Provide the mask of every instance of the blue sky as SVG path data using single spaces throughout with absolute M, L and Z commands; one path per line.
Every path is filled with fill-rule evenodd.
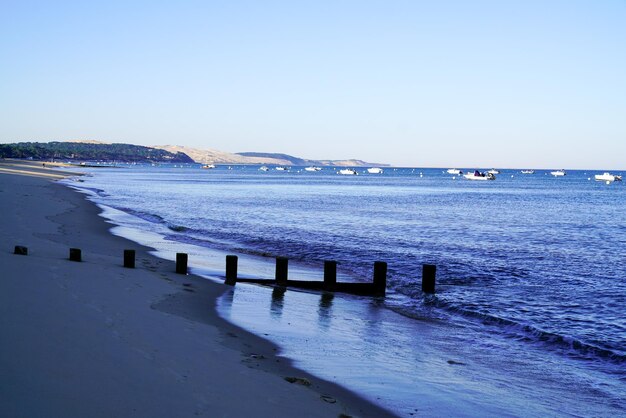
M 246 151 L 283 152 L 306 158 L 356 158 L 408 166 L 516 167 L 626 169 L 626 1 L 616 1 L 227 1 L 140 1 L 40 2 L 4 0 L 0 6 L 0 142 L 89 139 L 140 144 L 176 144 L 234 152 Z

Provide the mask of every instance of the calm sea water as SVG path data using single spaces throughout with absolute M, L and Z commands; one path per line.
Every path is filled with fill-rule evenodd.
M 607 184 L 592 180 L 597 171 L 569 171 L 566 177 L 556 178 L 541 170 L 527 176 L 516 170 L 503 170 L 496 181 L 473 182 L 451 176 L 440 169 L 386 169 L 382 176 L 360 172 L 358 176 L 341 176 L 329 168 L 312 173 L 296 167 L 287 172 L 260 172 L 257 167 L 235 166 L 204 170 L 198 166 L 136 167 L 92 170 L 79 186 L 92 191 L 95 202 L 126 214 L 116 218 L 118 223 L 158 234 L 170 243 L 247 256 L 256 263 L 250 274 L 272 277 L 271 258 L 285 255 L 296 269 L 289 278 L 320 275 L 324 260 L 338 260 L 342 280 L 370 281 L 373 261 L 388 261 L 388 296 L 383 300 L 344 297 L 311 302 L 311 294 L 279 295 L 254 286 L 231 296 L 221 314 L 260 333 L 281 335 L 273 315 L 266 319 L 239 319 L 235 311 L 241 305 L 249 317 L 252 307 L 267 304 L 269 313 L 299 298 L 309 299 L 291 305 L 318 304 L 318 325 L 324 323 L 324 309 L 333 306 L 333 318 L 341 335 L 317 327 L 314 346 L 328 351 L 342 339 L 346 348 L 357 344 L 345 336 L 355 324 L 337 325 L 349 315 L 375 317 L 388 325 L 383 332 L 365 331 L 370 345 L 394 348 L 395 367 L 375 371 L 383 383 L 373 386 L 367 374 L 353 380 L 354 369 L 344 370 L 345 384 L 404 415 L 410 416 L 413 381 L 398 377 L 403 373 L 428 375 L 413 356 L 423 342 L 414 335 L 428 329 L 435 351 L 447 353 L 457 367 L 449 379 L 462 379 L 467 404 L 493 415 L 612 415 L 626 412 L 626 211 L 626 189 L 621 182 Z M 292 330 L 278 343 L 295 346 L 285 350 L 302 365 L 330 379 L 343 373 L 336 371 L 327 375 L 328 364 L 317 364 L 297 347 L 311 345 L 310 337 L 300 341 Z M 437 265 L 437 294 L 421 294 L 421 270 L 424 263 Z M 494 374 L 480 384 L 489 390 L 469 389 L 477 368 Z M 504 395 L 510 399 L 491 411 L 475 399 L 483 397 L 492 406 Z M 205 264 L 209 272 L 224 268 L 222 264 Z M 473 372 L 457 371 L 469 362 Z M 371 394 L 399 391 L 399 396 Z M 510 384 L 511 394 L 497 392 Z M 573 404 L 559 407 L 569 395 Z M 291 319 L 307 314 L 294 310 Z M 463 410 L 447 410 L 463 416 Z M 542 387 L 539 396 L 532 388 Z M 535 406 L 528 409 L 529 398 Z

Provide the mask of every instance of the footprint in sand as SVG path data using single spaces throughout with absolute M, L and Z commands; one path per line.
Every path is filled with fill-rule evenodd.
M 306 378 L 294 377 L 285 377 L 284 379 L 290 383 L 297 384 L 305 386 L 311 386 L 311 382 L 307 379 Z

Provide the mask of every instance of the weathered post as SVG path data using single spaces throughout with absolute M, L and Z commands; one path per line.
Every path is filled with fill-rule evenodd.
M 275 280 L 278 285 L 286 286 L 288 278 L 288 258 L 284 257 L 276 257 L 276 263 Z
M 237 280 L 238 258 L 236 255 L 227 255 L 226 258 L 226 273 L 225 271 L 226 279 L 225 284 L 230 285 L 235 285 Z
M 387 271 L 387 262 L 378 261 L 374 263 L 374 276 L 373 280 L 374 294 L 385 295 L 386 291 Z
M 324 261 L 324 290 L 333 290 L 336 285 L 337 279 L 336 269 L 337 269 L 337 261 Z
M 80 262 L 82 261 L 82 257 L 81 250 L 77 248 L 70 248 L 69 251 L 69 260 L 71 261 Z
M 28 255 L 28 251 L 27 247 L 18 245 L 16 245 L 14 250 L 14 254 L 19 255 Z
M 129 249 L 125 249 L 123 255 L 124 264 L 123 264 L 125 268 L 135 268 L 135 250 Z
M 188 254 L 184 253 L 176 253 L 176 273 L 179 274 L 187 274 Z
M 425 293 L 435 293 L 436 265 L 423 264 L 422 285 L 422 291 Z

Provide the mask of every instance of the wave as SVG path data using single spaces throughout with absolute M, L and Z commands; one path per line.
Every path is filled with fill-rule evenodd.
M 63 183 L 73 188 L 83 192 L 89 192 L 86 194 L 96 195 L 99 197 L 108 197 L 111 195 L 101 189 L 93 187 L 88 187 L 81 185 L 77 185 L 72 182 L 68 180 L 64 180 Z
M 222 225 L 219 221 L 207 220 L 206 223 L 212 226 L 211 230 L 191 227 L 172 222 L 157 214 L 125 207 L 116 208 L 149 222 L 166 226 L 172 233 L 166 235 L 166 239 L 221 250 L 262 257 L 286 256 L 302 265 L 318 265 L 324 260 L 334 259 L 339 261 L 339 271 L 359 281 L 371 280 L 372 261 L 377 260 L 387 260 L 393 262 L 388 271 L 388 283 L 390 291 L 400 293 L 411 300 L 404 306 L 388 306 L 407 317 L 423 320 L 430 314 L 430 320 L 437 320 L 432 311 L 423 314 L 423 307 L 435 308 L 450 314 L 473 319 L 476 323 L 495 328 L 495 332 L 516 340 L 532 344 L 539 344 L 551 350 L 556 350 L 569 357 L 580 360 L 602 359 L 618 364 L 626 363 L 626 355 L 576 338 L 545 330 L 507 318 L 474 310 L 469 306 L 446 300 L 440 297 L 425 297 L 419 289 L 417 276 L 421 274 L 421 263 L 414 255 L 401 257 L 392 251 L 368 248 L 367 251 L 351 245 L 350 241 L 326 232 L 324 236 L 312 236 L 307 240 L 297 240 L 280 230 L 259 231 Z M 483 271 L 483 275 L 453 275 L 444 273 L 454 271 L 477 271 L 466 263 L 472 260 L 456 261 L 446 258 L 435 262 L 441 267 L 442 276 L 449 277 L 447 285 L 473 287 L 481 283 L 498 281 L 504 276 L 518 279 L 526 276 L 528 272 L 521 268 L 503 268 L 497 265 Z M 408 274 L 413 270 L 413 278 Z M 98 195 L 103 196 L 94 189 Z
M 166 224 L 165 219 L 160 215 L 148 212 L 141 211 L 126 207 L 114 206 L 114 208 L 127 213 L 134 216 L 146 221 L 153 223 L 162 224 Z
M 555 348 L 569 357 L 580 360 L 604 359 L 616 364 L 626 363 L 626 355 L 614 351 L 608 348 L 597 346 L 570 336 L 563 335 L 553 332 L 540 329 L 532 325 L 520 323 L 510 319 L 469 309 L 451 302 L 446 301 L 434 296 L 429 298 L 425 298 L 424 302 L 453 314 L 460 315 L 467 318 L 478 319 L 482 325 L 494 326 L 507 337 L 514 338 L 520 341 L 543 345 L 549 348 Z

